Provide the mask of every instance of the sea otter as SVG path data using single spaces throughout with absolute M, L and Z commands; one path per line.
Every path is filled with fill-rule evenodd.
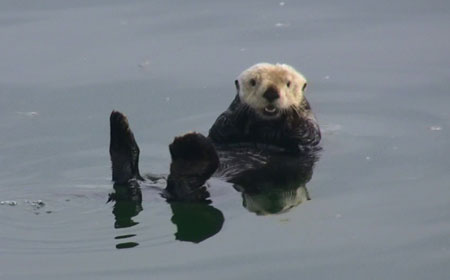
M 226 111 L 220 115 L 211 128 L 208 136 L 215 144 L 246 143 L 254 143 L 267 144 L 294 151 L 307 146 L 316 146 L 321 141 L 321 135 L 319 127 L 304 93 L 307 86 L 307 82 L 303 75 L 299 73 L 291 66 L 284 64 L 259 63 L 249 68 L 241 73 L 235 83 L 237 94 L 234 100 Z
M 259 63 L 249 68 L 241 73 L 235 83 L 237 93 L 229 108 L 217 118 L 206 137 L 198 133 L 190 133 L 176 138 L 169 147 L 172 161 L 163 196 L 169 201 L 202 201 L 209 197 L 205 182 L 214 174 L 233 184 L 234 188 L 243 193 L 243 203 L 246 208 L 259 214 L 283 212 L 309 198 L 305 185 L 311 179 L 313 166 L 317 159 L 317 148 L 321 138 L 319 127 L 304 94 L 307 84 L 306 79 L 292 67 L 284 64 Z M 139 149 L 126 117 L 121 112 L 113 111 L 110 118 L 111 132 L 110 152 L 112 164 L 112 180 L 119 185 L 153 178 L 141 176 L 138 166 Z M 273 197 L 278 197 L 277 201 L 270 199 L 269 203 L 263 196 L 268 193 Z M 136 194 L 133 187 L 132 198 L 140 200 L 141 196 Z

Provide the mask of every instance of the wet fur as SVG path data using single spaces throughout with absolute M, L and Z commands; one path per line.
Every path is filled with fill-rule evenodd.
M 246 104 L 242 103 L 238 95 L 226 111 L 219 116 L 209 131 L 209 136 L 215 144 L 246 143 L 258 143 L 278 146 L 293 151 L 300 149 L 305 146 L 314 146 L 318 145 L 321 139 L 321 135 L 319 127 L 310 109 L 310 106 L 306 99 L 302 100 L 301 106 L 291 106 L 281 112 L 279 117 L 275 119 L 264 119 L 252 108 Z
M 140 150 L 135 140 L 134 135 L 129 126 L 127 117 L 118 111 L 112 111 L 110 118 L 110 155 L 112 166 L 112 180 L 119 184 L 127 183 L 130 179 L 135 178 L 142 179 L 138 166 L 139 156 Z
M 208 198 L 209 194 L 206 190 L 205 185 L 206 181 L 210 178 L 219 166 L 219 159 L 216 151 L 210 140 L 198 133 L 190 133 L 183 136 L 176 137 L 173 142 L 169 147 L 172 160 L 170 168 L 170 173 L 168 177 L 166 190 L 170 195 L 169 199 L 178 200 L 192 200 L 197 201 Z
M 169 147 L 172 160 L 170 168 L 170 173 L 167 179 L 167 184 L 164 195 L 169 201 L 175 200 L 194 201 L 204 200 L 209 196 L 205 184 L 219 166 L 219 159 L 215 148 L 210 140 L 201 134 L 195 133 L 190 133 L 183 136 L 176 137 L 173 142 Z M 112 180 L 118 185 L 135 185 L 135 180 L 144 180 L 139 171 L 139 148 L 135 140 L 134 135 L 129 126 L 127 117 L 123 114 L 117 111 L 112 111 L 110 118 L 110 128 L 111 132 L 110 147 L 110 154 L 112 166 Z
M 242 72 L 235 82 L 237 93 L 229 108 L 219 116 L 209 131 L 209 136 L 215 144 L 246 143 L 256 143 L 272 145 L 292 151 L 300 150 L 307 146 L 317 146 L 321 139 L 320 129 L 304 93 L 307 81 L 303 76 L 290 66 L 283 64 L 277 64 L 259 63 Z M 264 109 L 268 106 L 272 106 L 278 111 L 272 116 L 265 116 Z M 269 100 L 264 96 L 269 92 L 278 96 L 273 100 Z

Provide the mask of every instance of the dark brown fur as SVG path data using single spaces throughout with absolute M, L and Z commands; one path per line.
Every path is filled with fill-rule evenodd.
M 250 107 L 242 103 L 238 94 L 235 98 L 227 110 L 219 116 L 209 131 L 209 136 L 215 144 L 246 143 L 258 143 L 278 146 L 290 150 L 297 150 L 302 147 L 307 146 L 314 146 L 318 145 L 321 139 L 321 135 L 319 127 L 312 114 L 308 101 L 304 98 L 300 107 L 292 107 L 282 112 L 279 117 L 272 119 L 263 118 Z

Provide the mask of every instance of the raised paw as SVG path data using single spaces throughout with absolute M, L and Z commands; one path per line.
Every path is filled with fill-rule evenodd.
M 169 147 L 171 155 L 173 161 L 182 159 L 192 161 L 205 160 L 214 162 L 217 161 L 218 163 L 218 157 L 214 146 L 210 140 L 201 134 L 195 132 L 191 132 L 181 136 L 176 137 L 173 142 Z
M 198 197 L 195 195 L 197 191 L 204 187 L 205 183 L 209 179 L 219 166 L 219 159 L 215 148 L 209 139 L 201 134 L 194 132 L 175 138 L 173 142 L 169 147 L 172 159 L 168 184 L 166 190 L 172 195 L 174 200 L 192 200 L 191 196 Z
M 206 177 L 212 176 L 219 164 L 219 159 L 215 148 L 209 139 L 201 134 L 195 132 L 191 132 L 182 136 L 176 137 L 173 142 L 169 147 L 172 159 L 171 169 L 171 173 L 177 174 Z

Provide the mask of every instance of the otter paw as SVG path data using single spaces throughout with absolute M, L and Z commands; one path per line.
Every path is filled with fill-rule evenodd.
M 173 195 L 178 199 L 189 199 L 183 197 L 185 193 L 187 197 L 194 190 L 201 188 L 217 169 L 219 165 L 219 159 L 215 148 L 209 139 L 198 133 L 189 133 L 183 136 L 176 137 L 173 142 L 169 147 L 172 159 L 168 184 L 167 191 Z
M 181 136 L 176 137 L 172 143 L 169 147 L 170 153 L 171 153 L 172 161 L 178 160 L 197 161 L 209 161 L 218 162 L 218 158 L 217 153 L 214 146 L 210 140 L 201 134 L 195 132 L 191 132 Z

